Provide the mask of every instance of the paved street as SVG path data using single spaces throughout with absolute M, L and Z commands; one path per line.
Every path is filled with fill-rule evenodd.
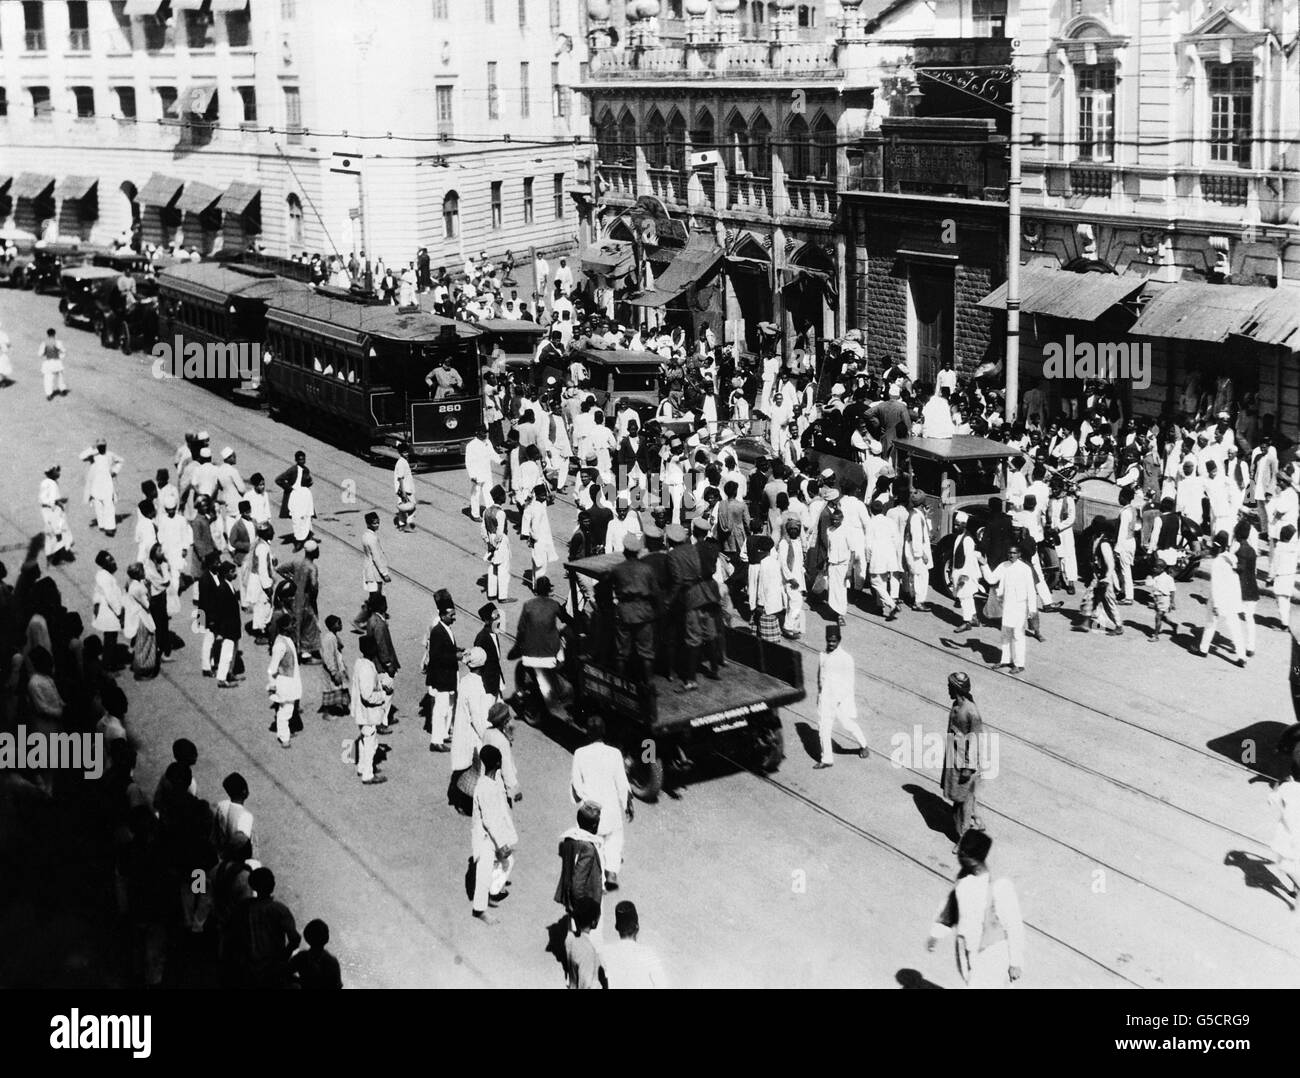
M 1186 639 L 1146 643 L 1149 608 L 1128 606 L 1125 638 L 1074 633 L 1075 609 L 1043 617 L 1046 644 L 1030 644 L 1028 671 L 1018 678 L 994 672 L 996 630 L 953 637 L 957 613 L 944 603 L 888 625 L 860 610 L 851 612 L 843 641 L 858 661 L 860 714 L 874 755 L 866 762 L 844 754 L 832 770 L 815 772 L 814 698 L 783 712 L 788 760 L 770 780 L 738 771 L 707 778 L 638 811 L 629 829 L 623 888 L 676 986 L 958 986 L 949 942 L 927 955 L 924 941 L 956 866 L 942 828 L 937 765 L 890 766 L 891 746 L 946 727 L 948 672 L 966 670 L 989 731 L 996 733 L 1000 773 L 984 786 L 982 813 L 995 842 L 990 865 L 1015 879 L 1028 928 L 1024 983 L 1033 987 L 1295 986 L 1300 924 L 1250 861 L 1265 853 L 1273 819 L 1241 756 L 1244 738 L 1268 743 L 1290 721 L 1287 635 L 1261 624 L 1259 653 L 1243 672 L 1221 658 L 1190 655 Z M 281 896 L 299 920 L 326 919 L 348 986 L 561 986 L 545 930 L 562 912 L 554 902 L 557 838 L 571 823 L 568 749 L 537 730 L 519 727 L 514 749 L 525 795 L 515 814 L 520 834 L 513 894 L 490 927 L 472 921 L 463 886 L 470 828 L 446 804 L 448 757 L 429 754 L 415 708 L 423 688 L 418 665 L 436 588 L 448 587 L 461 607 L 461 631 L 476 632 L 481 556 L 478 528 L 464 514 L 466 486 L 460 469 L 418 476 L 417 533 L 393 532 L 391 473 L 299 431 L 182 382 L 153 380 L 147 358 L 106 351 L 85 331 L 64 329 L 71 396 L 48 404 L 42 397 L 35 349 L 46 327 L 58 323 L 54 298 L 0 291 L 0 321 L 13 340 L 17 385 L 0 391 L 0 544 L 11 578 L 41 520 L 35 491 L 45 467 L 60 462 L 80 558 L 53 570 L 67 603 L 88 616 L 96 549 L 111 548 L 122 566 L 134 560 L 131 523 L 140 482 L 171 461 L 184 430 L 210 430 L 214 449 L 235 447 L 242 475 L 279 473 L 303 447 L 313 472 L 322 546 L 320 611 L 351 620 L 361 598 L 359 546 L 364 511 L 381 510 L 385 548 L 398 575 L 387 590 L 401 671 L 386 786 L 363 788 L 339 755 L 355 729 L 349 719 L 319 720 L 320 669 L 305 669 L 304 732 L 285 753 L 267 731 L 263 652 L 248 646 L 249 680 L 229 693 L 200 677 L 193 641 L 154 683 L 124 683 L 131 700 L 129 726 L 141 743 L 140 784 L 151 791 L 178 735 L 196 741 L 200 796 L 216 801 L 224 774 L 239 769 L 251 783 L 260 859 L 276 870 Z M 127 461 L 118 479 L 120 528 L 107 542 L 90 527 L 78 455 L 99 434 Z M 1202 623 L 1204 582 L 1179 594 L 1179 620 Z M 811 616 L 803 651 L 808 685 L 814 686 L 821 619 Z M 557 540 L 574 529 L 574 507 L 562 499 L 551 512 Z M 507 607 L 507 630 L 521 607 Z

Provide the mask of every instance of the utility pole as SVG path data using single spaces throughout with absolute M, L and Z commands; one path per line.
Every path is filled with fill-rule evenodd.
M 1017 38 L 1011 41 L 1010 76 L 1010 149 L 1008 191 L 1008 237 L 1007 266 L 1005 372 L 1005 417 L 1008 423 L 1013 422 L 1017 414 L 1019 401 L 1020 321 L 1020 264 L 1019 257 L 1021 222 L 1021 88 L 1016 66 Z

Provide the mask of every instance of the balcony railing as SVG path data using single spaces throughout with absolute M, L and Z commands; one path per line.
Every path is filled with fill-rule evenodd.
M 1112 193 L 1114 173 L 1111 169 L 1103 167 L 1073 166 L 1069 169 L 1070 193 L 1078 197 L 1096 197 L 1109 198 Z
M 1248 177 L 1239 174 L 1203 173 L 1200 178 L 1200 182 L 1202 197 L 1207 201 L 1228 206 L 1245 206 L 1248 200 L 1249 188 Z
M 713 208 L 716 204 L 716 190 L 715 177 L 713 171 L 709 169 L 703 169 L 697 173 L 699 180 L 705 206 Z
M 749 176 L 733 176 L 728 178 L 729 209 L 744 210 L 766 213 L 771 211 L 772 203 L 772 182 L 771 177 Z
M 668 203 L 684 203 L 686 182 L 684 177 L 678 170 L 671 168 L 649 168 L 648 172 L 650 179 L 651 193 Z
M 951 197 L 984 201 L 1004 201 L 1008 152 L 1005 139 L 997 135 L 992 121 L 956 119 L 886 118 L 879 132 L 867 132 L 860 141 L 860 149 L 849 147 L 847 154 L 849 171 L 842 184 L 844 190 L 933 197 Z
M 46 49 L 46 42 L 45 31 L 42 29 L 30 29 L 25 32 L 25 47 L 27 52 L 44 52 Z
M 608 193 L 617 196 L 634 198 L 638 195 L 635 165 L 601 164 L 600 168 L 600 173 L 608 187 Z
M 90 31 L 86 28 L 74 28 L 69 30 L 68 35 L 68 48 L 70 52 L 88 52 L 90 49 Z
M 639 50 L 629 49 L 602 51 L 593 58 L 591 78 L 600 80 L 634 78 L 673 79 L 708 74 L 724 75 L 728 78 L 773 79 L 795 76 L 810 78 L 839 78 L 843 73 L 838 66 L 836 46 L 832 40 L 781 44 L 741 43 L 661 46 Z
M 807 180 L 799 181 L 787 178 L 785 184 L 789 201 L 788 215 L 818 219 L 829 219 L 835 215 L 835 182 L 827 180 Z

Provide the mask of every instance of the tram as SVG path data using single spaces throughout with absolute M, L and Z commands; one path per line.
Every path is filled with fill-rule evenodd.
M 469 324 L 408 308 L 360 302 L 327 289 L 303 292 L 286 292 L 276 297 L 266 312 L 267 361 L 264 370 L 266 399 L 273 416 L 324 429 L 334 437 L 372 456 L 394 457 L 401 442 L 411 444 L 413 460 L 429 463 L 458 458 L 484 419 L 479 354 L 482 331 Z
M 277 298 L 290 293 L 310 293 L 310 285 L 283 277 L 268 269 L 230 262 L 180 263 L 160 270 L 157 276 L 158 302 L 158 341 L 170 346 L 180 362 L 183 347 L 196 342 L 204 347 L 206 360 L 229 358 L 230 363 L 215 363 L 185 371 L 184 378 L 249 404 L 261 401 L 261 366 L 265 340 L 267 306 Z

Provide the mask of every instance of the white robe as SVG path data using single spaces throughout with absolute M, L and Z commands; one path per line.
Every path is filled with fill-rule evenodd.
M 74 544 L 70 533 L 64 508 L 58 504 L 62 496 L 57 483 L 53 478 L 47 477 L 40 483 L 39 498 L 44 526 L 45 545 L 44 552 L 47 556 L 65 550 L 72 550 Z
M 1037 609 L 1037 599 L 1033 571 L 1030 565 L 1023 561 L 1013 562 L 1009 559 L 984 575 L 990 585 L 996 587 L 1003 604 L 1001 624 L 1003 629 L 1024 629 L 1030 617 Z
M 311 487 L 297 486 L 291 490 L 288 500 L 288 509 L 292 522 L 294 539 L 300 542 L 307 539 L 311 531 L 311 521 L 314 515 L 314 502 Z
M 451 767 L 453 771 L 460 771 L 472 766 L 488 729 L 488 713 L 494 699 L 486 693 L 480 674 L 471 671 L 460 678 L 457 693 L 452 731 L 451 756 Z
M 113 575 L 101 567 L 96 572 L 92 604 L 94 612 L 92 627 L 97 632 L 122 632 L 125 600 L 122 590 Z
M 85 488 L 85 500 L 94 507 L 97 526 L 103 531 L 110 532 L 116 529 L 115 507 L 117 498 L 114 478 L 123 464 L 122 458 L 112 453 L 97 453 L 94 448 L 83 451 L 82 459 L 89 462 Z

